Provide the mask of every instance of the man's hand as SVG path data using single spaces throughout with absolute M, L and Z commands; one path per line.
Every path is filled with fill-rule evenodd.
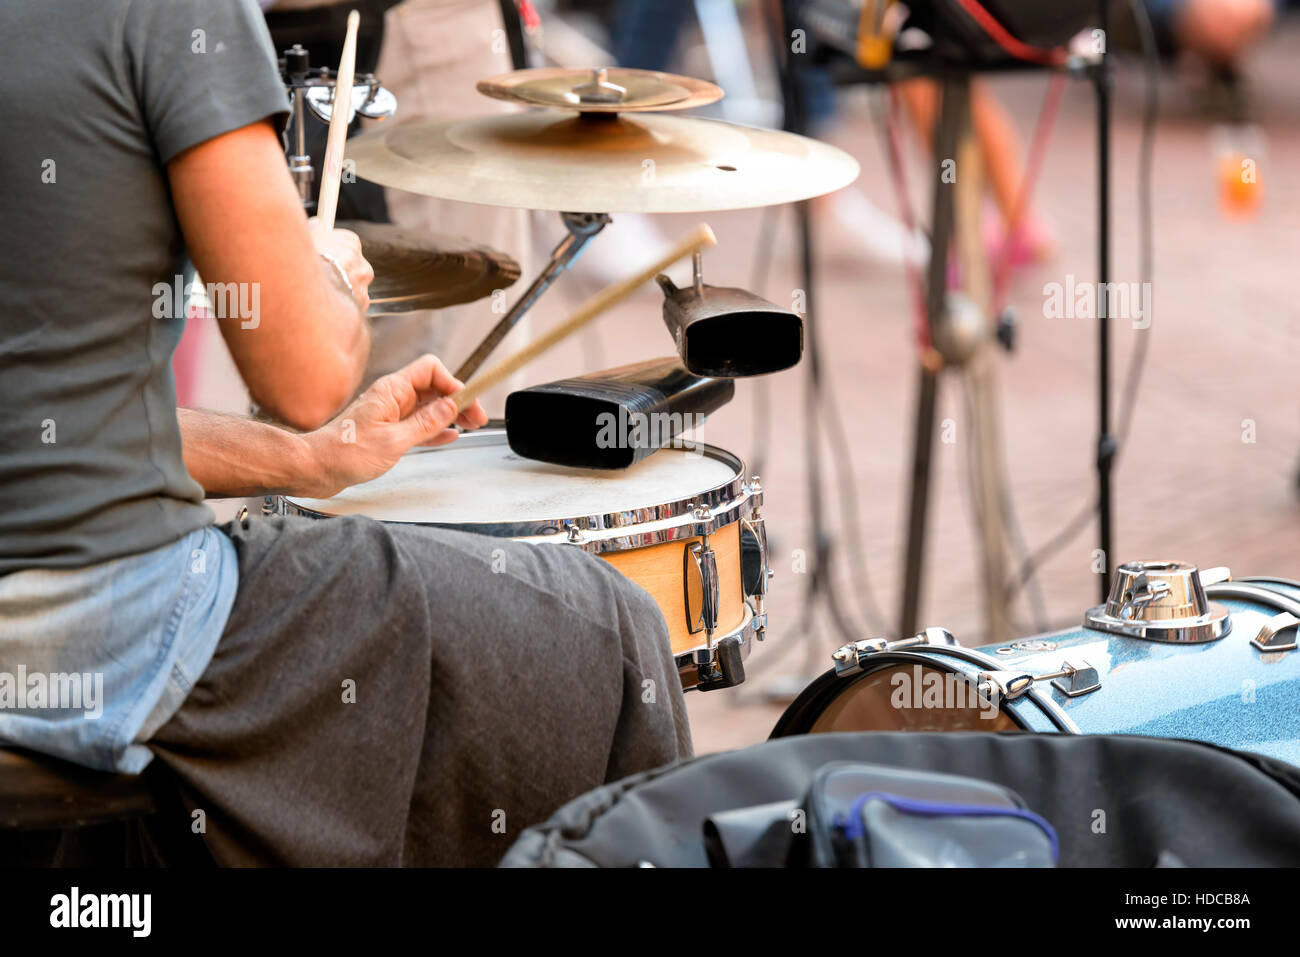
M 380 379 L 333 420 L 313 432 L 297 433 L 256 420 L 188 409 L 178 410 L 185 465 L 208 497 L 221 498 L 284 494 L 324 498 L 388 472 L 413 445 L 444 445 L 457 437 L 453 424 L 473 429 L 486 424 L 487 416 L 477 401 L 458 415 L 448 396 L 462 387 L 437 358 L 427 354 L 402 369 Z
M 474 429 L 487 423 L 487 415 L 477 401 L 457 415 L 455 404 L 448 397 L 462 387 L 437 357 L 427 354 L 401 369 L 377 380 L 336 418 L 316 431 L 300 436 L 307 444 L 313 465 L 295 490 L 297 494 L 318 498 L 331 497 L 342 489 L 378 477 L 392 468 L 406 451 L 417 445 L 438 446 L 454 441 L 458 434 L 452 424 Z
M 350 230 L 338 228 L 327 230 L 319 220 L 313 216 L 308 222 L 315 248 L 322 258 L 329 260 L 325 264 L 335 282 L 339 282 L 340 278 L 332 263 L 336 263 L 346 276 L 351 288 L 351 294 L 359 312 L 365 314 L 369 304 L 368 289 L 374 278 L 374 270 L 368 261 L 363 257 L 361 244 L 358 236 Z M 341 288 L 346 288 L 345 284 L 340 283 Z

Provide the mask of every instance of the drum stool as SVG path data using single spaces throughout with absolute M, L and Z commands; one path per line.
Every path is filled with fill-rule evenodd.
M 79 828 L 120 820 L 145 817 L 157 809 L 152 790 L 143 776 L 110 773 L 92 770 L 58 759 L 19 749 L 0 748 L 0 831 L 60 828 Z
M 151 766 L 140 776 L 98 771 L 23 749 L 0 747 L 0 861 L 11 866 L 155 866 L 163 864 L 212 866 L 202 841 L 195 841 L 188 831 L 188 820 L 180 807 L 179 796 L 164 769 Z M 147 831 L 143 825 L 148 818 L 154 822 Z

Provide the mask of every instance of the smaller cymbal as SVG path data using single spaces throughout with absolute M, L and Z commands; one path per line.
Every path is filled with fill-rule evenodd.
M 425 309 L 439 309 L 478 300 L 513 284 L 520 276 L 520 265 L 506 254 L 466 238 L 419 232 L 392 225 L 361 221 L 341 221 L 337 225 L 355 232 L 360 239 L 363 254 L 375 270 L 375 277 L 369 289 L 371 317 L 398 314 Z
M 589 112 L 639 112 L 689 109 L 715 102 L 725 94 L 714 84 L 694 78 L 654 71 L 614 67 L 590 69 L 547 68 L 519 70 L 480 81 L 476 87 L 483 95 L 526 105 Z

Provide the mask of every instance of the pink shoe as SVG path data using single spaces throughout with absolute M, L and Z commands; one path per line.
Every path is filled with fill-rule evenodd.
M 991 210 L 986 213 L 984 235 L 991 262 L 997 264 L 1005 257 L 1009 267 L 1018 267 L 1049 260 L 1055 253 L 1057 243 L 1054 233 L 1046 221 L 1033 211 L 1027 212 L 1012 234 L 1008 235 L 1002 217 Z

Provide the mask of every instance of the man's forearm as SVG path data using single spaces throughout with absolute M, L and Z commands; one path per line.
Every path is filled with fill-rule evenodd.
M 309 443 L 301 435 L 251 419 L 199 410 L 177 409 L 185 464 L 190 474 L 203 488 L 207 497 L 241 497 L 292 493 L 311 480 L 316 467 Z

